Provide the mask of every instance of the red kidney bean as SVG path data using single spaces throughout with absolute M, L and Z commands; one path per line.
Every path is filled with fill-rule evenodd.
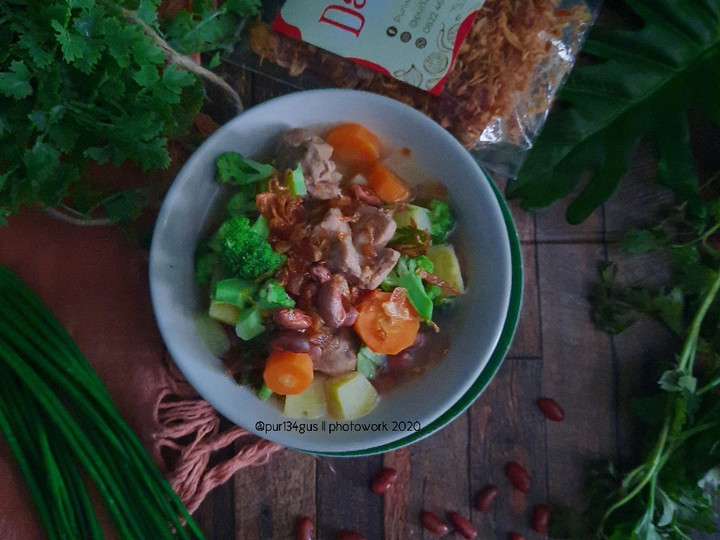
M 564 417 L 564 412 L 561 406 L 554 400 L 550 398 L 542 397 L 537 400 L 537 405 L 542 412 L 548 419 L 552 421 L 559 422 L 563 421 Z
M 270 345 L 288 351 L 300 353 L 308 353 L 311 346 L 309 339 L 301 332 L 290 330 L 281 330 L 273 333 L 270 339 Z
M 342 326 L 353 326 L 357 319 L 359 314 L 357 310 L 354 306 L 348 305 L 346 307 L 346 315 L 343 321 Z
M 509 532 L 508 535 L 507 540 L 525 540 L 525 538 L 521 535 L 519 533 L 513 532 Z
M 439 516 L 433 512 L 429 511 L 423 511 L 421 514 L 421 522 L 423 527 L 432 534 L 440 536 L 446 534 L 449 530 L 448 524 Z
M 473 540 L 477 535 L 477 530 L 472 523 L 459 513 L 450 511 L 448 514 L 448 520 L 458 534 L 467 540 Z
M 514 487 L 518 490 L 524 493 L 529 493 L 531 486 L 531 476 L 525 468 L 517 462 L 512 461 L 505 464 L 505 474 Z
M 478 511 L 482 512 L 486 511 L 497 496 L 499 492 L 499 490 L 497 486 L 489 484 L 479 490 L 476 495 L 475 500 L 475 506 Z
M 277 325 L 289 330 L 302 331 L 309 329 L 312 325 L 312 317 L 298 308 L 280 308 L 273 311 L 273 319 Z
M 318 313 L 329 328 L 339 328 L 343 325 L 347 317 L 347 313 L 342 293 L 340 276 L 334 275 L 331 279 L 323 283 L 320 287 L 316 300 L 316 305 Z
M 314 279 L 320 283 L 323 283 L 330 280 L 332 275 L 329 269 L 324 266 L 320 265 L 316 265 L 310 268 L 310 274 Z
M 314 527 L 312 520 L 306 516 L 302 516 L 297 519 L 295 525 L 295 540 L 312 540 L 313 537 Z
M 355 531 L 346 530 L 338 531 L 336 538 L 338 540 L 367 540 L 366 538 Z
M 547 533 L 549 525 L 550 511 L 548 505 L 539 502 L 538 504 L 534 505 L 531 516 L 531 526 L 534 531 L 543 534 Z
M 389 467 L 385 467 L 376 472 L 371 479 L 370 488 L 373 493 L 378 495 L 386 492 L 397 479 L 397 471 L 393 468 Z

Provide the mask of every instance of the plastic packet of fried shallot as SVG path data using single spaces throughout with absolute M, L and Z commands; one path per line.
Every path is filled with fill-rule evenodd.
M 378 93 L 400 100 L 427 114 L 454 135 L 484 168 L 510 178 L 516 175 L 543 124 L 558 89 L 575 62 L 584 37 L 594 20 L 600 0 L 490 0 L 469 2 L 455 0 L 455 4 L 471 4 L 475 9 L 464 7 L 467 24 L 452 44 L 452 60 L 440 86 L 425 87 L 399 71 L 392 73 L 378 67 L 376 62 L 359 62 L 345 45 L 323 42 L 324 48 L 310 44 L 296 31 L 286 31 L 278 22 L 284 1 L 266 0 L 263 4 L 263 17 L 255 22 L 248 21 L 241 44 L 226 58 L 227 62 L 281 81 L 299 89 L 327 87 L 354 88 Z M 409 12 L 405 20 L 415 25 L 404 29 L 402 22 L 388 25 L 387 32 L 402 37 L 404 32 L 413 35 L 412 44 L 427 26 L 434 9 L 439 12 L 446 0 L 386 0 Z M 359 2 L 337 2 L 337 13 L 322 15 L 332 19 L 335 27 L 346 26 L 340 34 L 349 34 L 358 29 L 359 19 L 353 16 L 352 5 L 366 6 L 369 0 Z M 344 51 L 344 56 L 327 49 Z

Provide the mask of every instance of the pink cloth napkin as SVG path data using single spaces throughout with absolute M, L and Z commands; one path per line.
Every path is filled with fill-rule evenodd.
M 85 227 L 69 224 L 40 212 L 27 210 L 10 218 L 8 226 L 0 227 L 0 263 L 14 270 L 46 303 L 69 332 L 108 388 L 119 410 L 190 510 L 194 511 L 212 488 L 226 481 L 243 466 L 264 464 L 278 446 L 256 437 L 236 426 L 223 427 L 216 411 L 190 388 L 167 355 L 152 312 L 147 275 L 147 253 L 123 236 L 122 230 L 117 226 Z M 0 537 L 4 540 L 30 540 L 43 537 L 22 478 L 7 447 L 0 435 L 0 484 L 4 487 L 0 501 Z M 214 451 L 234 444 L 233 458 L 210 466 L 209 461 Z

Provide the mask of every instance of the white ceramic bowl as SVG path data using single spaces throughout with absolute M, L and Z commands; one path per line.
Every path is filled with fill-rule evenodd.
M 420 439 L 447 424 L 475 400 L 500 365 L 511 340 L 519 314 L 522 283 L 522 268 L 517 238 L 508 210 L 497 190 L 468 153 L 447 131 L 419 112 L 400 102 L 374 94 L 349 90 L 330 89 L 298 92 L 254 106 L 223 126 L 194 153 L 181 170 L 167 194 L 158 218 L 151 247 L 150 280 L 152 300 L 159 327 L 169 352 L 191 385 L 226 418 L 256 434 L 288 447 L 319 454 L 360 455 L 390 450 Z M 252 158 L 271 148 L 280 132 L 290 128 L 333 124 L 346 121 L 359 121 L 394 146 L 407 146 L 423 169 L 446 185 L 458 223 L 456 247 L 462 256 L 467 291 L 444 322 L 441 331 L 451 333 L 451 346 L 447 356 L 423 376 L 382 397 L 378 406 L 366 416 L 342 427 L 329 420 L 290 420 L 225 374 L 224 364 L 209 348 L 197 323 L 197 315 L 206 309 L 206 294 L 194 281 L 194 250 L 199 240 L 207 234 L 209 225 L 222 211 L 223 189 L 214 182 L 215 157 L 222 152 L 237 151 Z

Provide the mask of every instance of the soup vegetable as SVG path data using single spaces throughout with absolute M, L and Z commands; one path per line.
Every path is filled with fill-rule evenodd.
M 352 419 L 365 415 L 375 407 L 381 394 L 420 374 L 444 353 L 443 333 L 432 317 L 464 292 L 464 284 L 455 250 L 448 240 L 455 223 L 440 183 L 418 186 L 398 175 L 391 156 L 410 161 L 412 152 L 405 148 L 393 148 L 359 123 L 346 123 L 333 126 L 323 134 L 300 128 L 284 131 L 266 164 L 230 151 L 217 157 L 216 181 L 233 186 L 226 207 L 227 214 L 214 232 L 196 250 L 196 278 L 209 292 L 209 316 L 226 325 L 232 344 L 223 359 L 239 382 L 254 387 L 260 399 L 278 398 L 285 415 L 296 418 L 330 415 L 333 419 Z

